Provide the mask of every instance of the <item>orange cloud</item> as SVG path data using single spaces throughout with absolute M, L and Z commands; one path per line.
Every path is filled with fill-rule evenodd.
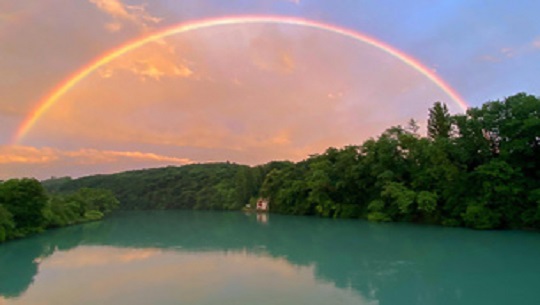
M 122 28 L 122 24 L 119 22 L 109 22 L 111 23 L 107 23 L 105 26 L 106 29 L 111 32 L 117 32 L 121 30 Z
M 77 151 L 60 152 L 60 154 L 69 157 L 79 159 L 85 164 L 94 164 L 106 162 L 115 162 L 122 158 L 145 160 L 164 162 L 175 164 L 187 164 L 193 162 L 186 158 L 181 158 L 165 156 L 152 153 L 135 152 L 125 151 L 104 151 L 93 149 L 82 149 Z
M 127 11 L 124 5 L 118 0 L 88 0 L 92 3 L 95 4 L 98 8 L 107 13 L 115 17 L 126 19 L 131 19 L 132 17 Z
M 105 28 L 112 32 L 116 32 L 122 29 L 123 25 L 121 21 L 128 21 L 142 29 L 145 30 L 149 29 L 149 25 L 159 23 L 162 19 L 152 16 L 146 12 L 145 6 L 141 5 L 138 6 L 134 5 L 125 5 L 119 0 L 88 0 L 97 6 L 97 8 L 113 17 L 114 21 L 106 24 Z
M 49 163 L 58 160 L 58 156 L 54 149 L 48 148 L 39 149 L 34 147 L 16 146 L 0 146 L 0 164 L 15 164 L 19 163 L 26 164 L 32 164 Z
M 130 69 L 134 74 L 140 75 L 143 80 L 147 78 L 151 78 L 155 80 L 160 80 L 161 77 L 166 76 L 173 76 L 188 77 L 192 75 L 193 71 L 188 68 L 188 67 L 175 64 L 169 64 L 161 58 L 153 61 L 149 60 L 140 60 L 135 62 Z
M 90 149 L 68 150 L 62 150 L 48 147 L 40 148 L 25 146 L 0 146 L 0 164 L 3 168 L 0 179 L 4 179 L 24 176 L 28 177 L 47 178 L 51 176 L 63 176 L 70 175 L 79 176 L 84 173 L 85 174 L 105 172 L 115 172 L 122 169 L 135 168 L 141 168 L 171 165 L 182 165 L 194 162 L 189 159 L 136 151 L 121 151 Z
M 178 164 L 187 164 L 193 162 L 185 158 L 180 158 L 160 155 L 152 153 L 147 153 L 135 151 L 117 151 L 90 149 L 82 149 L 74 151 L 64 151 L 48 147 L 43 148 L 39 148 L 24 146 L 0 146 L 0 164 L 19 163 L 35 164 L 38 163 L 46 163 L 67 157 L 75 159 L 77 163 L 94 164 L 105 162 L 115 162 L 121 158 L 125 158 L 166 162 Z
M 162 40 L 136 50 L 110 63 L 98 70 L 99 75 L 103 78 L 108 78 L 113 77 L 120 73 L 120 77 L 124 77 L 120 72 L 128 71 L 137 76 L 143 81 L 150 79 L 158 81 L 165 77 L 183 77 L 185 78 L 193 76 L 194 72 L 180 55 L 177 54 L 177 49 L 166 41 Z

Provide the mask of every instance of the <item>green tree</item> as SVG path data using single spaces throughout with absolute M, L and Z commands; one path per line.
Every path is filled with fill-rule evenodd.
M 310 170 L 306 178 L 307 180 L 307 186 L 309 190 L 308 201 L 315 206 L 316 211 L 318 215 L 321 215 L 326 217 L 333 216 L 337 208 L 337 204 L 330 198 L 335 190 L 334 184 L 330 176 L 332 164 L 324 155 L 317 158 L 318 159 L 310 164 Z
M 234 186 L 236 206 L 239 208 L 249 203 L 251 197 L 255 196 L 257 191 L 256 184 L 257 183 L 254 179 L 253 170 L 246 166 L 239 168 L 235 176 L 235 186 Z
M 390 205 L 396 208 L 399 213 L 403 215 L 407 215 L 411 213 L 413 209 L 412 208 L 415 201 L 416 196 L 415 192 L 406 187 L 403 183 L 392 182 L 388 182 L 383 189 L 381 193 L 381 197 L 390 203 Z
M 462 216 L 467 226 L 472 228 L 479 229 L 490 229 L 497 228 L 500 223 L 500 214 L 494 211 L 485 205 L 481 203 L 475 202 L 469 202 L 465 211 Z
M 427 191 L 422 191 L 418 193 L 417 198 L 418 210 L 429 214 L 433 213 L 437 208 L 437 197 L 436 193 L 434 193 Z
M 451 117 L 448 111 L 447 105 L 440 102 L 436 102 L 433 107 L 429 109 L 429 114 L 427 130 L 428 132 L 428 137 L 432 139 L 445 138 L 449 138 L 452 126 Z
M 50 196 L 46 207 L 44 210 L 44 214 L 46 218 L 47 227 L 60 227 L 75 224 L 79 222 L 81 217 L 81 212 L 80 208 L 79 203 L 69 198 L 72 196 L 56 195 Z
M 11 213 L 0 204 L 0 242 L 2 242 L 11 237 L 12 232 L 15 227 L 15 224 L 12 217 Z
M 0 184 L 0 203 L 12 214 L 17 234 L 23 236 L 29 233 L 40 231 L 43 227 L 45 220 L 43 210 L 47 202 L 47 197 L 44 189 L 37 179 L 24 178 L 22 179 L 12 179 Z
M 387 214 L 386 210 L 386 206 L 385 202 L 381 199 L 375 199 L 369 203 L 368 208 L 369 213 L 367 217 L 368 220 L 378 222 L 388 222 L 392 221 L 392 218 Z
M 528 203 L 523 212 L 521 218 L 523 222 L 524 227 L 533 228 L 540 228 L 540 188 L 533 190 L 529 193 L 527 202 Z
M 525 208 L 524 202 L 526 197 L 524 193 L 520 171 L 512 167 L 505 161 L 495 159 L 487 163 L 480 166 L 473 173 L 476 182 L 475 188 L 478 192 L 476 197 L 477 203 L 495 213 L 490 218 L 492 226 L 517 227 L 521 226 L 521 216 Z M 497 214 L 500 218 L 496 219 Z
M 103 214 L 107 214 L 119 207 L 119 202 L 114 195 L 110 190 L 103 189 L 87 188 L 81 188 L 72 196 L 76 197 L 81 204 L 81 210 L 85 210 L 83 214 L 87 211 L 91 211 L 92 210 L 101 212 Z

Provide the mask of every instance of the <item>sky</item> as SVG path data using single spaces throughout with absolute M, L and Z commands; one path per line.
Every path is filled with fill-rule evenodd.
M 225 161 L 254 165 L 274 160 L 298 161 L 328 148 L 359 144 L 395 125 L 405 125 L 412 117 L 425 127 L 428 109 L 436 100 L 446 103 L 452 113 L 464 112 L 464 104 L 473 107 L 521 92 L 540 96 L 540 24 L 537 20 L 540 2 L 532 0 L 500 1 L 453 0 L 449 1 L 275 0 L 48 0 L 33 1 L 0 0 L 0 180 L 21 177 L 45 178 L 68 176 L 72 177 L 154 167 Z

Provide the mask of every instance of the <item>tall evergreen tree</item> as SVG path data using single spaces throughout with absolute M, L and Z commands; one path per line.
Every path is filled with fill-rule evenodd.
M 451 116 L 448 111 L 446 104 L 440 102 L 436 102 L 433 107 L 429 109 L 429 114 L 427 130 L 429 138 L 433 139 L 442 138 L 449 138 L 451 129 Z

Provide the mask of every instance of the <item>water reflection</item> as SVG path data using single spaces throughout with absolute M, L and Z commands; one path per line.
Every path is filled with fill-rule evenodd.
M 263 224 L 267 224 L 269 220 L 269 214 L 267 213 L 257 213 L 256 217 L 258 222 Z
M 349 301 L 382 304 L 480 304 L 505 303 L 538 304 L 537 292 L 540 287 L 540 265 L 536 262 L 540 254 L 540 237 L 538 233 L 516 232 L 479 232 L 466 230 L 396 224 L 372 224 L 366 222 L 272 215 L 272 221 L 265 224 L 258 222 L 256 215 L 244 215 L 240 213 L 180 212 L 121 213 L 107 221 L 52 231 L 29 239 L 7 243 L 0 246 L 0 294 L 6 298 L 4 304 L 20 304 L 41 285 L 50 285 L 60 276 L 49 270 L 80 270 L 76 265 L 93 270 L 116 270 L 126 281 L 132 276 L 147 284 L 138 286 L 141 291 L 145 287 L 159 291 L 164 284 L 153 286 L 144 281 L 159 270 L 173 270 L 184 275 L 189 274 L 194 282 L 197 278 L 184 262 L 189 262 L 211 272 L 208 281 L 217 280 L 232 266 L 242 272 L 214 293 L 234 299 L 237 293 L 244 292 L 255 297 L 275 293 L 272 285 L 290 286 L 307 293 L 307 288 L 324 291 L 345 303 Z M 260 282 L 277 269 L 288 272 L 278 273 L 279 284 Z M 260 264 L 264 276 L 255 276 L 255 271 Z M 287 284 L 284 274 L 289 274 L 294 283 Z M 205 264 L 195 264 L 193 260 L 199 256 Z M 268 304 L 280 304 L 275 297 L 270 299 Z M 118 279 L 109 285 L 119 288 Z M 175 261 L 183 266 L 182 270 L 176 269 Z M 213 299 L 205 299 L 206 304 L 213 304 Z M 325 299 L 316 293 L 308 292 L 312 295 Z M 248 282 L 247 273 L 253 277 Z M 80 285 L 92 285 L 90 281 Z M 334 301 L 327 304 L 340 304 Z
M 81 246 L 69 251 L 56 253 L 40 262 L 40 271 L 31 289 L 20 298 L 6 301 L 6 304 L 150 304 L 333 304 L 377 304 L 367 301 L 354 290 L 337 288 L 331 283 L 317 280 L 312 266 L 298 267 L 285 260 L 262 255 L 254 255 L 247 252 L 191 252 L 154 249 L 131 249 L 97 246 Z

